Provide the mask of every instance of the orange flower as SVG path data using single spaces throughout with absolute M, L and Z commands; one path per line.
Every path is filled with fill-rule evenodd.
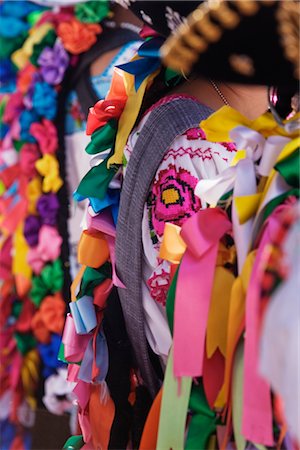
M 64 325 L 65 313 L 65 303 L 62 298 L 60 293 L 57 293 L 52 296 L 47 296 L 42 302 L 40 308 L 36 313 L 32 320 L 32 326 L 33 332 L 38 341 L 42 343 L 49 343 L 50 337 L 50 332 L 58 334 L 62 334 L 63 329 Z
M 32 82 L 33 77 L 37 70 L 32 64 L 28 65 L 27 65 L 24 69 L 19 72 L 17 84 L 18 89 L 24 94 L 27 93 L 28 90 Z
M 77 55 L 89 49 L 96 41 L 96 35 L 102 33 L 102 27 L 98 24 L 84 24 L 74 18 L 67 22 L 63 22 L 59 24 L 58 29 L 58 35 L 61 39 L 66 50 L 73 54 Z

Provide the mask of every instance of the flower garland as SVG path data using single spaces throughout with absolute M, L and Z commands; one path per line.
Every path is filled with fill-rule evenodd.
M 131 62 L 115 68 L 110 89 L 105 99 L 98 102 L 90 110 L 87 122 L 87 134 L 92 136 L 86 151 L 96 163 L 81 181 L 74 195 L 76 201 L 89 200 L 89 206 L 86 217 L 87 228 L 82 234 L 78 249 L 78 258 L 81 268 L 71 287 L 70 313 L 67 317 L 63 337 L 63 343 L 60 354 L 62 360 L 68 362 L 68 380 L 77 383 L 74 392 L 78 400 L 79 413 L 78 417 L 82 435 L 72 436 L 65 444 L 65 449 L 70 445 L 79 449 L 86 443 L 102 448 L 107 448 L 114 417 L 114 403 L 105 382 L 109 364 L 108 350 L 102 324 L 106 302 L 114 286 L 123 286 L 115 272 L 114 248 L 121 184 L 123 145 L 135 123 L 145 93 L 160 69 L 158 50 L 163 40 L 150 34 L 148 29 L 145 41 Z M 178 74 L 166 72 L 166 83 L 175 84 L 178 80 Z M 105 425 L 95 426 L 97 415 L 106 416 Z M 100 395 L 95 398 L 94 391 L 94 382 L 98 385 Z M 133 392 L 136 386 L 136 378 L 132 376 L 131 383 Z
M 33 413 L 37 403 L 37 387 L 40 382 L 40 371 L 44 379 L 56 373 L 56 369 L 64 364 L 57 361 L 66 308 L 62 293 L 64 278 L 62 263 L 60 258 L 62 241 L 57 224 L 60 205 L 58 195 L 63 184 L 57 154 L 59 150 L 57 129 L 55 125 L 58 100 L 66 71 L 71 69 L 78 63 L 78 55 L 88 50 L 96 41 L 102 30 L 100 23 L 109 13 L 108 2 L 93 1 L 53 11 L 27 1 L 13 1 L 5 0 L 0 4 L 1 24 L 0 36 L 1 78 L 0 115 L 1 119 L 0 182 L 0 215 L 1 237 L 0 245 L 1 337 L 1 402 L 7 402 L 2 410 L 8 412 L 1 417 L 6 448 L 14 446 L 19 449 L 21 440 L 26 448 L 30 448 L 30 439 L 22 427 L 30 427 L 34 424 Z M 28 411 L 27 418 L 24 409 Z

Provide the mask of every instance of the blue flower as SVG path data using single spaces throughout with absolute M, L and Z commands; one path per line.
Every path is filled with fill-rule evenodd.
M 43 10 L 44 8 L 40 6 L 27 1 L 19 0 L 12 1 L 10 0 L 5 0 L 1 6 L 0 12 L 1 16 L 10 16 L 14 17 L 21 18 L 28 16 L 31 12 L 36 11 Z
M 47 118 L 48 120 L 52 120 L 55 118 L 57 110 L 57 94 L 55 90 L 45 82 L 37 82 L 34 87 L 33 95 L 32 100 L 33 107 L 38 114 L 43 117 Z
M 8 59 L 1 59 L 0 62 L 0 83 L 2 86 L 2 83 L 5 84 L 9 82 L 15 78 L 15 72 L 14 67 L 10 60 Z
M 32 123 L 36 122 L 40 119 L 39 118 L 35 111 L 31 110 L 26 110 L 21 113 L 20 118 L 20 123 L 21 131 L 20 136 L 23 141 L 30 142 L 36 142 L 35 138 L 29 133 L 29 130 Z
M 13 38 L 18 36 L 27 31 L 29 27 L 29 25 L 25 23 L 21 20 L 17 18 L 11 17 L 2 16 L 1 19 L 0 36 L 4 37 L 5 38 Z
M 61 342 L 61 337 L 57 334 L 51 334 L 51 340 L 49 344 L 39 344 L 38 349 L 44 366 L 43 371 L 43 376 L 46 378 L 56 372 L 57 367 L 65 367 L 64 363 L 58 360 L 58 355 Z

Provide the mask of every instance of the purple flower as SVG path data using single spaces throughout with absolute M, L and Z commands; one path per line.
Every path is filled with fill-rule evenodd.
M 59 40 L 57 40 L 53 48 L 45 47 L 43 51 L 39 56 L 38 63 L 41 67 L 41 73 L 45 81 L 51 85 L 55 85 L 59 84 L 63 80 L 64 74 L 69 63 L 69 57 L 64 48 Z
M 59 203 L 56 195 L 52 193 L 48 194 L 45 194 L 40 197 L 37 203 L 37 209 L 42 219 L 43 224 L 52 225 L 52 226 L 56 224 L 57 212 L 59 207 Z
M 24 227 L 24 235 L 27 242 L 30 247 L 35 247 L 38 243 L 39 236 L 39 232 L 41 225 L 41 221 L 39 217 L 33 215 L 29 215 L 26 219 Z

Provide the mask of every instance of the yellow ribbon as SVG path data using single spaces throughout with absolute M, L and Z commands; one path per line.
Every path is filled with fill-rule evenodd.
M 145 78 L 137 92 L 135 89 L 134 82 L 134 76 L 125 72 L 123 73 L 128 98 L 127 102 L 118 124 L 118 129 L 115 146 L 115 152 L 108 161 L 108 167 L 114 164 L 122 164 L 123 160 L 123 151 L 130 133 L 135 123 L 140 110 L 146 88 L 152 81 L 157 74 L 157 71 Z
M 262 134 L 266 138 L 274 135 L 278 135 L 291 137 L 291 134 L 287 133 L 284 129 L 277 124 L 271 113 L 266 113 L 253 120 L 249 120 L 237 111 L 229 106 L 224 106 L 213 114 L 208 118 L 200 123 L 200 126 L 204 131 L 208 140 L 214 142 L 230 142 L 231 140 L 229 134 L 231 130 L 238 126 L 244 126 L 254 130 Z M 296 137 L 299 133 L 295 131 L 292 137 Z
M 31 268 L 27 262 L 27 256 L 29 248 L 23 234 L 23 223 L 18 226 L 18 227 L 15 233 L 13 245 L 14 249 L 12 265 L 12 272 L 15 277 L 16 281 L 17 289 L 18 293 L 24 295 L 26 290 L 26 289 L 30 288 L 30 282 L 32 274 Z
M 20 69 L 24 68 L 28 62 L 33 52 L 34 45 L 40 43 L 44 37 L 53 27 L 50 23 L 45 23 L 38 27 L 39 28 L 34 28 L 29 31 L 29 36 L 24 43 L 22 48 L 19 49 L 14 52 L 11 57 L 13 63 Z
M 243 320 L 245 313 L 245 300 L 247 289 L 256 255 L 256 251 L 252 251 L 247 257 L 240 276 L 236 278 L 231 288 L 229 310 L 227 325 L 227 338 L 226 349 L 225 370 L 224 383 L 214 405 L 217 408 L 223 408 L 228 399 L 229 389 L 231 381 L 231 372 L 237 335 Z
M 36 409 L 36 400 L 35 391 L 36 391 L 39 378 L 39 362 L 40 362 L 38 353 L 36 349 L 33 349 L 24 355 L 21 371 L 21 376 L 22 382 L 27 400 L 32 409 Z
M 35 165 L 39 173 L 44 177 L 43 182 L 43 191 L 47 193 L 51 191 L 55 193 L 60 189 L 63 184 L 63 182 L 59 175 L 59 165 L 57 159 L 52 155 L 48 154 L 44 154 L 42 158 L 37 161 Z

